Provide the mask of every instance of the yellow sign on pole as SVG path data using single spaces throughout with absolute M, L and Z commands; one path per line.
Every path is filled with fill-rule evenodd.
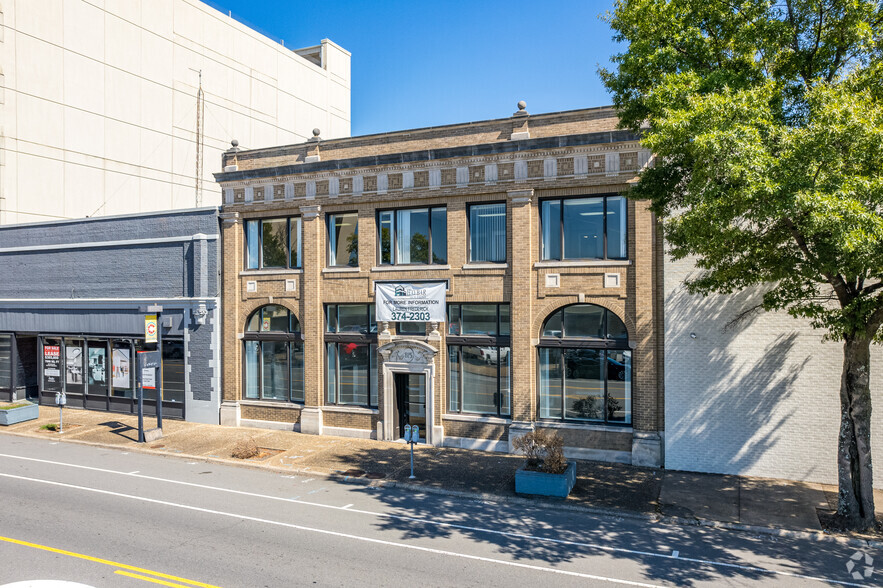
M 157 315 L 145 315 L 145 343 L 157 343 L 157 338 L 158 328 Z

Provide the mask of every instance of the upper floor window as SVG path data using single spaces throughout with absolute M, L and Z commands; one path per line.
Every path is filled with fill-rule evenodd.
M 378 213 L 379 263 L 384 264 L 447 264 L 447 230 L 446 207 L 382 211 Z
M 469 231 L 469 262 L 506 262 L 506 203 L 492 203 L 490 204 L 473 204 L 468 207 Z
M 354 213 L 332 214 L 328 216 L 329 250 L 329 266 L 341 266 L 358 267 L 359 263 L 358 256 L 358 215 Z
M 600 196 L 545 200 L 541 202 L 542 248 L 542 260 L 591 259 L 627 259 L 627 199 L 622 196 Z
M 247 252 L 246 269 L 281 268 L 302 268 L 302 229 L 300 217 L 285 218 L 247 220 L 245 224 Z

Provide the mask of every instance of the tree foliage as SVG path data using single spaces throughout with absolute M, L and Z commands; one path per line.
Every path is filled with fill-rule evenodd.
M 654 152 L 653 166 L 643 171 L 630 197 L 648 200 L 662 220 L 671 255 L 677 259 L 693 255 L 700 272 L 686 284 L 693 293 L 731 292 L 755 285 L 765 286 L 764 307 L 810 318 L 829 338 L 845 341 L 840 457 L 841 496 L 844 500 L 844 476 L 870 477 L 869 427 L 866 461 L 857 466 L 849 460 L 863 452 L 864 421 L 869 421 L 868 367 L 862 349 L 879 336 L 883 317 L 883 67 L 881 63 L 883 16 L 880 2 L 864 0 L 711 1 L 687 0 L 621 0 L 606 18 L 627 50 L 613 58 L 615 69 L 600 72 L 626 127 L 643 133 L 643 143 Z M 844 438 L 851 436 L 852 449 L 844 450 Z M 841 503 L 841 515 L 852 508 Z
M 703 272 L 688 284 L 694 292 L 730 292 L 755 284 L 776 284 L 763 298 L 766 309 L 784 308 L 796 315 L 808 316 L 836 338 L 878 328 L 883 319 L 883 298 L 877 286 L 883 276 L 883 105 L 883 72 L 880 61 L 881 8 L 878 2 L 717 2 L 643 0 L 619 3 L 609 18 L 619 40 L 629 42 L 629 50 L 615 58 L 618 70 L 601 72 L 627 127 L 643 128 L 645 145 L 656 154 L 654 168 L 646 170 L 630 196 L 651 200 L 653 210 L 665 219 L 665 233 L 675 259 L 695 254 Z

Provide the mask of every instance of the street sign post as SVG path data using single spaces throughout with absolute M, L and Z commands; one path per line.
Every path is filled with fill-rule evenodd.
M 157 383 L 157 370 L 161 368 L 161 356 L 160 351 L 138 351 L 137 356 L 136 374 L 138 401 L 138 442 L 142 443 L 149 439 L 151 441 L 162 436 L 162 430 L 160 412 L 161 397 Z M 143 420 L 143 400 L 146 389 L 156 391 L 158 425 L 156 429 L 145 432 Z

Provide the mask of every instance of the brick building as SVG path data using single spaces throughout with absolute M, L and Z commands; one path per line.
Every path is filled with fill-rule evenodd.
M 0 401 L 26 398 L 54 406 L 56 392 L 66 392 L 68 407 L 129 413 L 136 411 L 135 353 L 155 347 L 145 343 L 145 317 L 150 306 L 162 308 L 157 324 L 162 335 L 163 416 L 217 424 L 220 401 L 219 248 L 217 208 L 205 208 L 180 211 L 1 226 L 0 231 L 0 366 Z M 155 409 L 155 397 L 145 393 L 145 411 L 151 415 Z
M 436 445 L 511 451 L 514 437 L 534 428 L 554 429 L 564 437 L 568 455 L 648 465 L 662 465 L 663 413 L 661 334 L 661 249 L 655 219 L 643 203 L 628 201 L 621 194 L 650 157 L 633 134 L 618 129 L 612 107 L 529 116 L 522 105 L 508 118 L 326 141 L 317 136 L 305 143 L 269 149 L 229 150 L 223 156 L 224 171 L 215 175 L 223 190 L 222 226 L 224 323 L 222 423 L 384 439 L 399 439 L 406 424 L 418 425 L 425 440 Z M 436 288 L 441 314 L 401 313 L 376 321 L 382 293 L 428 292 Z

